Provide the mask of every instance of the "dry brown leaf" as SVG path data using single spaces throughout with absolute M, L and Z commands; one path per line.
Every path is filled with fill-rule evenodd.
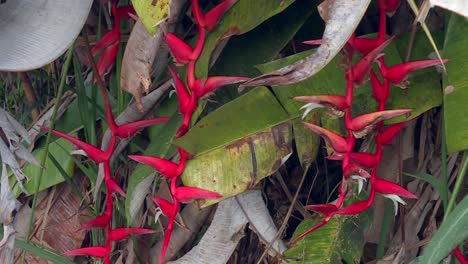
M 244 87 L 250 86 L 271 85 L 269 86 L 285 85 L 300 82 L 316 74 L 332 60 L 344 46 L 349 38 L 356 28 L 368 7 L 370 0 L 334 0 L 325 4 L 322 8 L 322 12 L 327 15 L 328 19 L 322 39 L 322 44 L 315 53 L 293 64 L 252 79 L 241 85 L 240 90 Z M 327 8 L 330 11 L 326 12 Z

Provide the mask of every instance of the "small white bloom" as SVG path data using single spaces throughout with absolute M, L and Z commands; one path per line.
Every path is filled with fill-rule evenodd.
M 397 215 L 398 211 L 398 203 L 401 203 L 402 205 L 406 205 L 406 202 L 399 197 L 398 195 L 394 194 L 384 194 L 383 196 L 392 200 L 394 205 L 395 215 Z
M 350 175 L 351 179 L 357 180 L 358 184 L 358 194 L 362 191 L 364 182 L 368 181 L 367 180 L 367 179 L 361 176 L 357 175 Z
M 300 110 L 305 109 L 304 113 L 302 117 L 303 120 L 307 115 L 309 113 L 314 109 L 317 108 L 323 108 L 324 106 L 320 104 L 314 103 L 308 103 L 306 104 L 299 109 L 302 109 Z
M 169 98 L 171 98 L 174 93 L 177 93 L 175 89 L 173 91 L 172 89 L 169 93 Z

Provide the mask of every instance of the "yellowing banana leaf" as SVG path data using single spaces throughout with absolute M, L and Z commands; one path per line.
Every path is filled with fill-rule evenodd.
M 159 24 L 165 20 L 169 15 L 170 9 L 169 11 L 170 0 L 156 0 L 158 1 L 150 0 L 132 0 L 132 3 L 135 10 L 143 24 L 150 34 L 155 34 Z
M 264 87 L 259 87 L 234 100 L 211 113 L 199 122 L 183 137 L 173 142 L 195 155 L 193 159 L 188 162 L 182 177 L 184 185 L 193 186 L 218 192 L 222 195 L 224 199 L 245 191 L 254 186 L 257 182 L 273 173 L 285 162 L 292 152 L 292 120 L 270 91 Z M 309 143 L 310 160 L 314 159 L 316 145 Z M 220 200 L 209 200 L 204 205 L 212 204 Z

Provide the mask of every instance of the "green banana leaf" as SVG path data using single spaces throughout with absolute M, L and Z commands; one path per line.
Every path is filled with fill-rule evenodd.
M 468 148 L 468 111 L 466 106 L 468 101 L 468 80 L 467 76 L 468 68 L 467 52 L 468 40 L 466 36 L 468 33 L 468 19 L 452 13 L 448 26 L 445 41 L 443 53 L 444 58 L 450 59 L 446 66 L 448 76 L 443 81 L 444 92 L 444 112 L 446 139 L 447 148 L 449 153 L 454 153 Z
M 155 34 L 159 24 L 165 20 L 169 15 L 169 0 L 160 0 L 156 1 L 152 0 L 132 0 L 133 6 L 139 18 L 143 24 L 150 34 Z

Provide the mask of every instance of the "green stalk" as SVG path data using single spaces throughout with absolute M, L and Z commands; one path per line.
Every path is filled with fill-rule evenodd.
M 35 191 L 32 204 L 32 210 L 26 235 L 26 243 L 30 242 L 30 236 L 34 220 L 34 215 L 38 197 L 39 190 L 44 172 L 45 165 L 48 155 L 49 146 L 52 138 L 52 131 L 54 128 L 58 109 L 60 105 L 61 98 L 63 94 L 63 90 L 68 70 L 70 65 L 73 52 L 73 44 L 68 50 L 66 54 L 66 59 L 64 64 L 60 82 L 58 89 L 51 119 L 50 124 L 50 128 L 47 135 L 45 146 L 45 154 L 42 158 L 41 163 L 41 169 L 38 176 L 38 182 L 35 187 Z M 25 259 L 25 251 L 22 255 L 21 263 L 24 263 Z
M 445 127 L 445 122 L 443 112 L 442 114 L 442 127 L 441 131 L 442 137 L 441 155 L 442 155 L 441 159 L 442 163 L 441 171 L 442 173 L 440 181 L 441 191 L 440 195 L 442 199 L 444 210 L 447 210 L 448 202 L 449 198 L 448 191 L 448 186 L 447 165 L 447 148 L 446 144 Z
M 460 190 L 465 176 L 468 169 L 468 150 L 465 150 L 464 153 L 461 164 L 461 168 L 459 172 L 459 174 L 455 183 L 454 188 L 452 194 L 448 203 L 447 209 L 445 212 L 443 221 L 447 220 L 446 219 L 453 209 L 455 205 L 456 199 Z

